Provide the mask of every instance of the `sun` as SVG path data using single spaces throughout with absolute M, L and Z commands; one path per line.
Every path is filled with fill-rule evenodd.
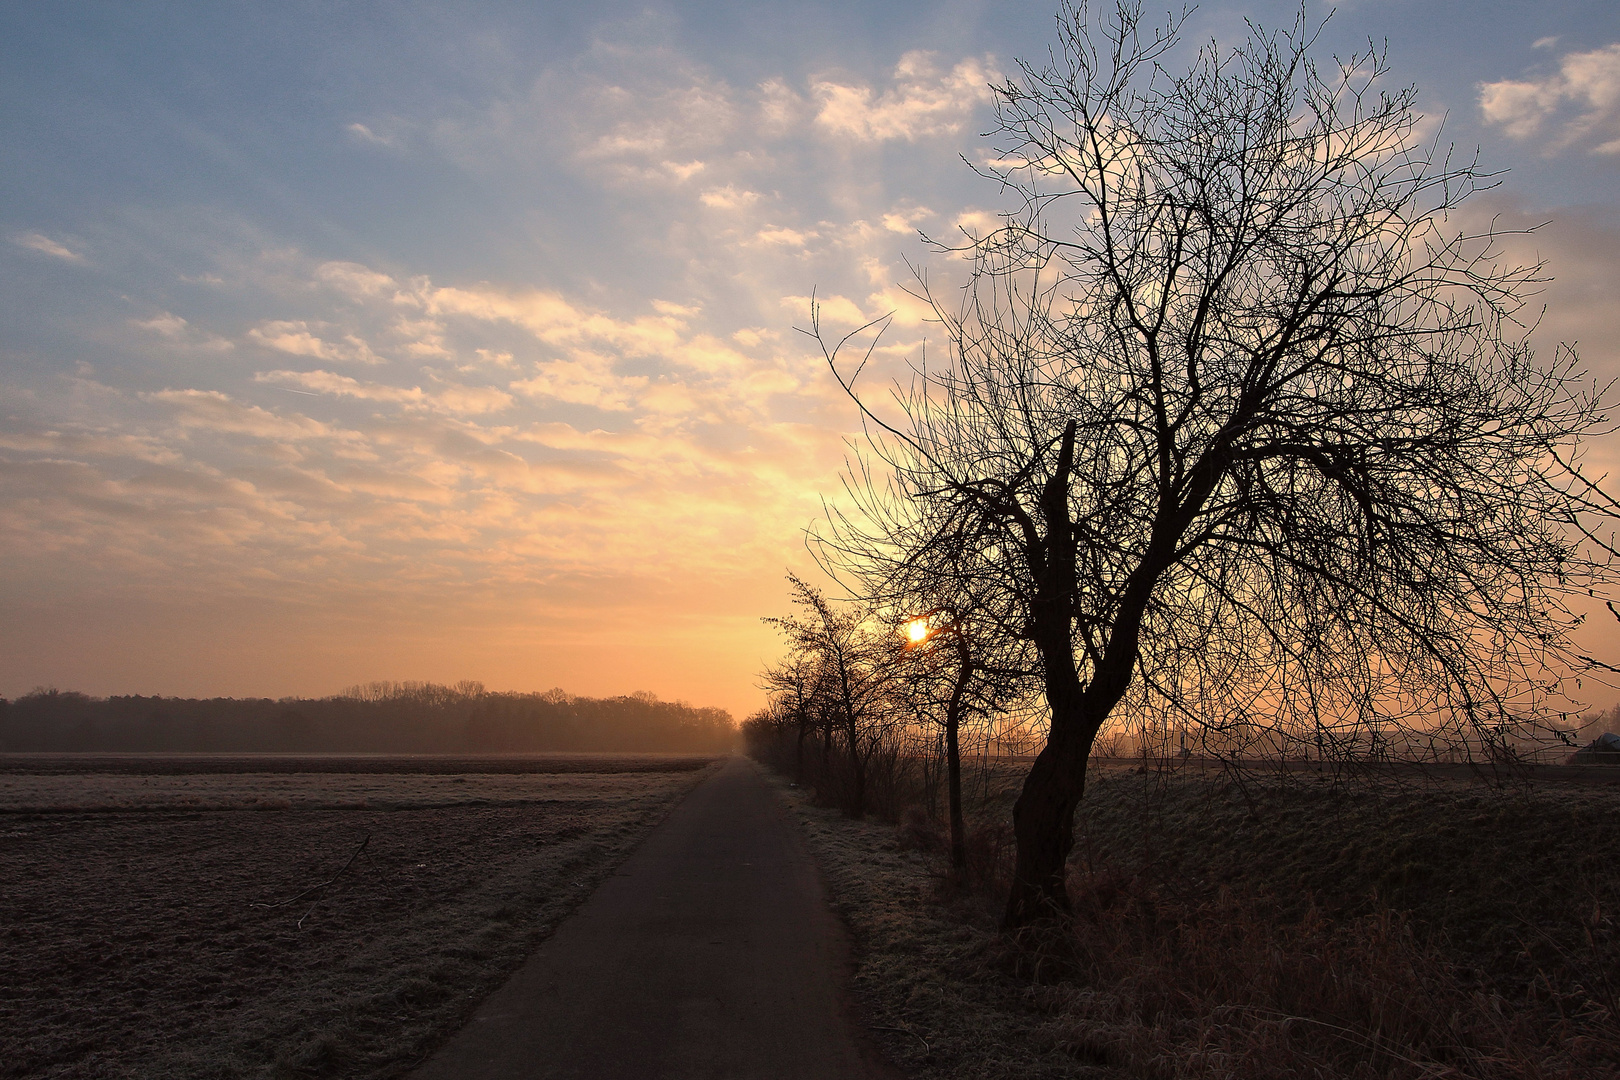
M 904 627 L 905 634 L 909 642 L 913 644 L 920 644 L 929 636 L 929 626 L 926 619 L 918 618 L 910 621 Z

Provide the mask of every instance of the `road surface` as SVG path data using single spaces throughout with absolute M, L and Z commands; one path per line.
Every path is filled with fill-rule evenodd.
M 413 1074 L 414 1080 L 860 1080 L 896 1075 L 877 1063 L 850 1017 L 842 990 L 847 976 L 843 933 L 829 909 L 814 863 L 797 828 L 756 764 L 740 755 L 695 789 L 508 983 L 486 1000 L 469 1024 Z

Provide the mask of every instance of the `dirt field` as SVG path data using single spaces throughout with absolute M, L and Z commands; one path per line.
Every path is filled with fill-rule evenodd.
M 0 761 L 0 1076 L 33 1078 L 393 1076 L 419 1061 L 469 1013 L 707 771 L 705 759 L 598 757 L 561 758 L 497 759 L 501 772 L 438 772 L 430 759 L 402 759 L 391 773 L 385 759 L 364 759 L 363 771 L 296 771 L 282 758 L 276 772 L 238 772 L 240 759 L 220 759 L 221 772 L 198 771 L 199 760 L 148 759 L 146 776 L 126 757 L 112 769 L 76 774 L 61 770 L 61 761 Z
M 979 889 L 953 892 L 944 888 L 938 827 L 917 817 L 901 827 L 847 820 L 790 790 L 858 947 L 857 996 L 887 1053 L 916 1076 L 955 1080 L 1001 1077 L 1440 1077 L 1609 1078 L 1620 1071 L 1620 792 L 1615 786 L 1559 783 L 1499 790 L 1451 778 L 1427 783 L 1323 785 L 1155 776 L 1104 767 L 1088 789 L 1069 883 L 1077 914 L 1065 936 L 1018 943 L 999 937 L 995 926 L 1011 849 L 1003 817 L 984 807 L 972 845 Z
M 469 774 L 597 773 L 679 771 L 701 768 L 713 760 L 713 755 L 566 752 L 542 754 L 435 755 L 257 754 L 20 753 L 0 754 L 0 775 L 102 774 L 171 775 L 253 773 L 440 775 Z

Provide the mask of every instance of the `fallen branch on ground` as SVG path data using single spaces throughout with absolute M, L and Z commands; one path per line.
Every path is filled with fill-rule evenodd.
M 369 844 L 370 834 L 367 834 L 360 842 L 344 865 L 330 878 L 307 888 L 296 895 L 285 900 L 276 902 L 254 901 L 251 906 L 263 908 L 276 908 L 289 905 L 307 897 L 333 883 L 348 869 Z

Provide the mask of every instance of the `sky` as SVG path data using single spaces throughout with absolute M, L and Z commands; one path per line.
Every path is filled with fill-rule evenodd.
M 157 2 L 0 5 L 0 696 L 49 685 L 96 694 L 324 695 L 367 680 L 480 680 L 493 689 L 612 695 L 641 690 L 745 714 L 762 704 L 756 673 L 781 650 L 761 617 L 787 613 L 786 572 L 813 573 L 802 535 L 836 491 L 856 416 L 805 334 L 812 292 L 834 332 L 893 311 L 882 354 L 891 363 L 919 355 L 933 329 L 905 290 L 917 268 L 948 282 L 951 267 L 918 236 L 949 237 L 1002 208 L 998 192 L 965 164 L 988 156 L 989 84 L 1053 42 L 1053 3 L 417 3 Z M 1596 378 L 1620 374 L 1620 10 L 1610 1 L 1353 0 L 1338 7 L 1319 39 L 1323 58 L 1387 43 L 1394 84 L 1416 83 L 1428 126 L 1502 176 L 1467 212 L 1509 227 L 1544 226 L 1503 243 L 1507 256 L 1547 262 L 1537 348 L 1572 341 Z M 1188 40 L 1240 41 L 1246 22 L 1290 23 L 1295 4 L 1203 4 L 1188 17 Z M 1619 443 L 1593 447 L 1593 461 L 1620 460 Z

